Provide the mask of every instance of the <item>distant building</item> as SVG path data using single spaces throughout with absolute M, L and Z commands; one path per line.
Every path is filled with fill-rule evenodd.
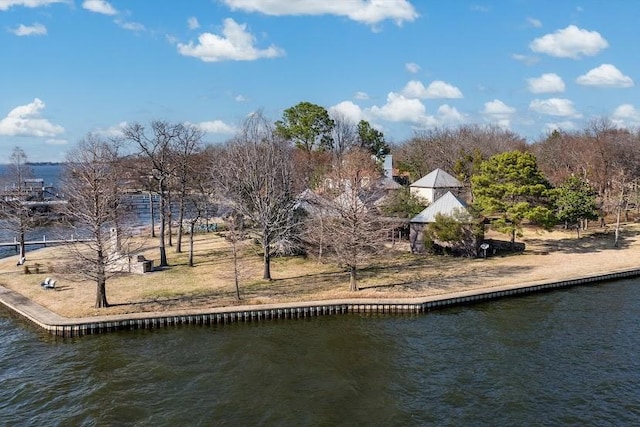
M 429 224 L 435 222 L 436 214 L 441 214 L 447 216 L 452 216 L 459 212 L 468 212 L 466 203 L 458 198 L 449 191 L 428 206 L 421 212 L 410 220 L 410 243 L 412 252 L 419 253 L 424 251 L 424 231 Z
M 431 204 L 448 192 L 451 192 L 454 196 L 459 196 L 463 188 L 463 184 L 457 179 L 443 170 L 438 168 L 410 185 L 410 194 L 421 197 Z

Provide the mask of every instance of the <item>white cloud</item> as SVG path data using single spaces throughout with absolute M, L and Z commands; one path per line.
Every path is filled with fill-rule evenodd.
M 206 133 L 232 134 L 237 130 L 235 128 L 227 124 L 220 120 L 215 120 L 211 121 L 206 121 L 194 124 L 186 122 L 187 125 L 191 125 L 195 126 L 201 130 Z
M 612 115 L 612 122 L 617 126 L 623 128 L 636 127 L 640 127 L 640 111 L 636 109 L 633 105 L 629 104 L 622 104 L 615 109 Z
M 223 0 L 225 4 L 233 10 L 241 10 L 249 12 L 257 12 L 275 16 L 292 15 L 322 15 L 327 14 L 347 17 L 352 20 L 369 24 L 376 24 L 388 19 L 399 25 L 406 21 L 410 22 L 415 20 L 418 16 L 417 12 L 408 0 L 351 0 L 347 1 L 339 0 L 231 0 Z
M 430 83 L 428 87 L 425 88 L 423 84 L 419 81 L 412 80 L 408 82 L 402 90 L 402 94 L 408 98 L 417 98 L 422 99 L 426 98 L 431 99 L 455 99 L 463 97 L 462 93 L 458 88 L 447 83 L 446 82 L 437 80 Z
M 633 80 L 629 77 L 622 74 L 614 65 L 608 64 L 603 64 L 591 70 L 584 75 L 580 76 L 576 79 L 577 83 L 582 85 L 591 86 L 622 87 L 623 88 L 635 86 Z
M 533 93 L 545 93 L 564 92 L 565 88 L 565 84 L 561 77 L 554 73 L 546 73 L 537 78 L 527 78 L 528 86 L 528 90 Z
M 198 43 L 189 42 L 188 44 L 178 43 L 177 48 L 179 53 L 185 56 L 192 56 L 200 59 L 205 62 L 215 62 L 229 60 L 241 61 L 244 60 L 255 60 L 261 58 L 272 58 L 284 55 L 284 51 L 280 48 L 273 45 L 266 49 L 260 50 L 255 47 L 255 37 L 246 31 L 246 25 L 240 25 L 230 18 L 224 20 L 223 36 L 205 32 L 198 37 Z
M 125 21 L 118 19 L 114 20 L 114 21 L 117 25 L 126 30 L 136 32 L 141 32 L 146 30 L 145 26 L 143 24 L 136 22 Z
M 394 122 L 405 122 L 417 124 L 423 123 L 427 119 L 426 108 L 419 99 L 410 99 L 401 94 L 391 92 L 388 94 L 386 104 L 380 107 L 374 106 L 369 110 L 372 115 L 378 118 Z
M 52 145 L 64 145 L 68 144 L 68 140 L 64 139 L 58 139 L 53 138 L 45 140 L 45 144 Z
M 537 58 L 539 57 L 526 55 L 518 54 L 512 54 L 512 58 L 525 64 L 526 65 L 530 66 L 536 64 L 541 59 Z
M 555 130 L 562 131 L 567 131 L 576 130 L 577 128 L 574 122 L 570 121 L 563 121 L 559 122 L 545 123 L 545 129 L 547 132 L 551 132 Z
M 119 137 L 123 136 L 123 129 L 129 124 L 125 121 L 124 121 L 108 128 L 102 128 L 95 130 L 95 133 L 107 137 Z
M 406 63 L 405 66 L 406 70 L 410 73 L 415 74 L 419 72 L 421 68 L 418 64 L 411 62 L 410 63 Z
M 83 8 L 92 12 L 106 15 L 110 15 L 110 16 L 118 14 L 118 12 L 111 4 L 104 0 L 84 0 L 82 4 Z
M 500 126 L 504 128 L 509 128 L 511 123 L 511 117 L 516 113 L 516 109 L 506 104 L 502 101 L 498 99 L 493 100 L 485 103 L 482 112 L 482 114 L 486 116 L 487 120 Z
M 556 57 L 578 59 L 584 56 L 594 56 L 602 50 L 608 47 L 608 42 L 596 31 L 590 31 L 581 29 L 574 25 L 570 25 L 564 29 L 558 30 L 554 33 L 545 35 L 532 41 L 529 46 L 534 52 L 543 53 Z
M 70 0 L 0 0 L 0 10 L 7 10 L 12 7 L 17 6 L 21 6 L 31 8 L 35 8 L 57 3 L 68 3 Z
M 234 100 L 237 102 L 245 102 L 247 101 L 246 97 L 240 94 L 236 96 L 235 96 Z
M 516 109 L 507 105 L 499 99 L 495 99 L 492 101 L 486 102 L 484 105 L 483 114 L 488 115 L 510 115 L 515 113 Z
M 33 102 L 25 105 L 19 106 L 10 111 L 8 115 L 0 121 L 0 135 L 7 136 L 25 136 L 48 137 L 53 137 L 64 132 L 64 127 L 52 124 L 46 119 L 40 118 L 40 113 L 45 107 L 45 103 L 36 97 Z
M 362 91 L 359 91 L 354 94 L 354 98 L 360 100 L 367 100 L 370 98 L 368 94 L 367 93 Z
M 189 17 L 187 21 L 188 28 L 192 30 L 200 27 L 200 25 L 197 18 L 195 17 Z
M 581 114 L 577 113 L 573 105 L 573 102 L 567 99 L 555 98 L 550 98 L 545 100 L 535 99 L 529 104 L 529 109 L 537 113 L 556 116 L 571 117 L 581 117 Z
M 357 105 L 350 101 L 343 101 L 329 108 L 328 110 L 331 115 L 335 115 L 337 113 L 341 115 L 351 122 L 356 123 L 360 122 L 364 117 L 362 109 Z
M 9 31 L 18 36 L 47 35 L 47 28 L 43 25 L 38 23 L 34 23 L 34 24 L 30 26 L 26 26 L 21 24 L 16 28 Z
M 447 104 L 439 106 L 437 115 L 439 123 L 447 125 L 463 123 L 466 119 L 464 114 L 460 113 L 455 107 L 452 107 Z
M 531 27 L 538 28 L 542 27 L 542 22 L 539 20 L 531 17 L 527 17 L 527 22 Z

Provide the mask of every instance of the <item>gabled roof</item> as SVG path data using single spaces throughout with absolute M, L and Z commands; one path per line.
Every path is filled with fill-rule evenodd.
M 463 187 L 462 183 L 454 177 L 441 169 L 437 168 L 425 176 L 410 185 L 410 187 L 429 188 L 454 188 Z
M 467 205 L 450 192 L 447 192 L 446 194 L 439 198 L 417 215 L 411 219 L 410 223 L 430 223 L 435 222 L 435 218 L 438 213 L 450 216 L 454 214 L 458 210 L 467 210 Z

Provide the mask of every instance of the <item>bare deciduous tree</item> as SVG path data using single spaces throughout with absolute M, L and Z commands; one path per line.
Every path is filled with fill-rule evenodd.
M 178 134 L 182 131 L 183 125 L 179 124 L 172 124 L 162 121 L 152 121 L 151 126 L 151 131 L 149 135 L 141 124 L 135 123 L 126 126 L 123 132 L 125 140 L 134 143 L 139 150 L 141 155 L 149 160 L 151 169 L 148 173 L 156 183 L 159 197 L 160 230 L 159 235 L 159 249 L 160 257 L 159 266 L 164 267 L 168 265 L 166 253 L 166 235 L 167 219 L 170 214 L 170 205 L 168 201 L 169 181 L 176 163 L 172 161 L 172 149 Z
M 390 228 L 373 203 L 380 199 L 381 193 L 378 184 L 381 174 L 370 154 L 362 150 L 353 150 L 336 164 L 331 174 L 331 186 L 323 191 L 322 198 L 316 198 L 314 208 L 310 209 L 306 222 L 306 233 L 305 238 L 308 250 L 318 254 L 321 250 L 323 255 L 336 263 L 347 267 L 350 279 L 350 291 L 358 291 L 357 271 L 360 266 L 382 250 Z
M 293 148 L 274 132 L 274 127 L 258 112 L 246 120 L 238 135 L 227 144 L 223 152 L 215 159 L 212 174 L 222 197 L 230 206 L 232 210 L 244 216 L 251 224 L 247 231 L 252 232 L 262 246 L 264 269 L 263 279 L 271 280 L 271 256 L 289 244 L 295 225 L 293 211 L 295 200 L 293 189 Z
M 25 257 L 25 235 L 27 231 L 33 227 L 35 210 L 27 203 L 33 195 L 27 182 L 28 178 L 33 178 L 33 171 L 27 164 L 27 156 L 22 148 L 15 146 L 9 159 L 8 172 L 4 178 L 5 192 L 5 198 L 2 202 L 2 207 L 1 216 L 6 221 L 5 226 L 18 235 L 19 249 L 19 256 L 22 261 Z
M 115 225 L 120 223 L 119 233 L 124 233 L 125 228 L 121 216 L 122 212 L 121 193 L 118 184 L 117 156 L 114 146 L 96 136 L 90 134 L 79 142 L 76 148 L 67 154 L 67 162 L 63 181 L 69 200 L 65 215 L 77 230 L 77 235 L 90 237 L 88 241 L 78 242 L 68 247 L 72 250 L 73 259 L 69 266 L 71 271 L 97 282 L 95 308 L 107 307 L 106 283 L 108 278 L 117 273 L 118 268 L 111 268 L 120 262 L 123 255 L 119 248 L 127 234 L 117 234 Z
M 175 150 L 175 163 L 174 176 L 177 182 L 178 200 L 178 226 L 176 248 L 177 253 L 182 252 L 183 223 L 185 216 L 185 209 L 188 192 L 193 189 L 190 184 L 197 185 L 198 175 L 206 175 L 197 170 L 197 154 L 201 151 L 202 138 L 204 133 L 198 127 L 185 125 L 179 129 L 176 135 Z

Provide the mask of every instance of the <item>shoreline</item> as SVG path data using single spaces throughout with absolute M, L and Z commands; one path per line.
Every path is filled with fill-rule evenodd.
M 509 297 L 519 296 L 558 289 L 636 277 L 640 277 L 640 267 L 566 279 L 484 287 L 423 297 L 405 298 L 361 298 L 223 307 L 106 315 L 93 317 L 65 318 L 36 303 L 19 293 L 0 285 L 0 303 L 8 310 L 52 335 L 65 338 L 127 330 L 163 328 L 184 325 L 210 326 L 231 323 L 303 318 L 330 315 L 361 313 L 376 314 L 422 314 L 435 310 Z

